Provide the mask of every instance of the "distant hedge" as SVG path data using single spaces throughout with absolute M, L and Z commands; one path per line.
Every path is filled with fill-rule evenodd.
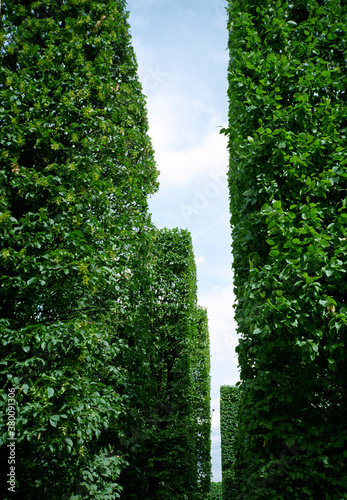
M 207 500 L 222 500 L 222 484 L 221 482 L 215 483 L 217 482 L 211 482 L 210 493 L 208 497 L 207 496 Z
M 197 305 L 196 312 L 196 323 L 197 333 L 193 347 L 194 354 L 192 358 L 192 371 L 194 398 L 196 453 L 197 473 L 197 485 L 196 500 L 205 500 L 207 494 L 210 489 L 212 472 L 211 453 L 211 403 L 210 392 L 211 386 L 210 363 L 210 341 L 208 325 L 208 317 L 207 310 Z
M 235 473 L 235 462 L 236 458 L 235 441 L 235 437 L 238 424 L 238 416 L 241 396 L 239 386 L 220 386 L 220 420 L 221 442 L 222 477 L 222 486 L 223 500 L 233 500 L 237 497 L 238 488 L 237 479 Z
M 209 492 L 211 471 L 210 374 L 209 338 L 206 311 L 197 306 L 196 270 L 190 234 L 186 230 L 154 230 L 151 250 L 152 260 L 146 272 L 152 273 L 151 290 L 151 299 L 146 303 L 147 315 L 143 314 L 143 323 L 147 329 L 147 338 L 133 339 L 133 349 L 138 349 L 137 364 L 133 369 L 133 382 L 132 399 L 128 403 L 134 414 L 127 412 L 124 429 L 131 448 L 128 457 L 129 467 L 124 470 L 120 479 L 124 489 L 121 497 L 127 500 L 140 498 L 145 500 L 174 499 L 204 500 Z M 132 352 L 129 359 L 135 359 Z
M 238 431 L 236 470 L 241 483 L 240 498 L 309 498 L 341 499 L 346 497 L 347 487 L 346 462 L 347 458 L 346 395 L 347 368 L 345 342 L 347 327 L 346 282 L 347 240 L 347 158 L 346 154 L 347 66 L 347 5 L 343 0 L 271 1 L 230 0 L 228 5 L 230 62 L 229 71 L 229 137 L 230 165 L 229 176 L 235 293 L 237 297 L 236 316 L 240 338 L 238 351 L 243 393 Z

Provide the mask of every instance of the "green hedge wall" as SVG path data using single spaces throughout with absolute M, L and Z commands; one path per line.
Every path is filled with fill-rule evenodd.
M 195 342 L 192 347 L 193 351 L 192 362 L 192 368 L 194 401 L 196 448 L 197 478 L 197 485 L 196 500 L 205 500 L 206 496 L 210 489 L 212 470 L 211 455 L 211 416 L 210 393 L 210 345 L 207 310 L 197 305 L 195 319 L 197 331 Z
M 0 65 L 0 213 L 0 253 L 1 405 L 4 416 L 1 420 L 1 470 L 5 477 L 8 472 L 7 391 L 13 387 L 16 397 L 16 494 L 6 491 L 6 480 L 2 497 L 15 498 L 119 498 L 118 476 L 125 463 L 113 444 L 119 434 L 119 417 L 125 410 L 128 370 L 120 363 L 130 346 L 119 327 L 125 310 L 130 324 L 139 323 L 133 304 L 140 291 L 141 275 L 148 245 L 147 196 L 155 191 L 157 172 L 149 139 L 145 103 L 136 73 L 137 67 L 130 41 L 124 1 L 50 0 L 43 2 L 7 0 L 2 4 Z
M 347 379 L 345 346 L 347 315 L 346 297 L 347 215 L 346 100 L 347 4 L 340 0 L 286 2 L 230 0 L 228 5 L 230 62 L 229 71 L 229 138 L 230 160 L 229 182 L 236 299 L 236 317 L 241 338 L 238 348 L 243 394 L 237 442 L 237 469 L 241 485 L 240 498 L 312 498 L 345 499 L 347 488 L 346 461 L 346 383 Z
M 139 341 L 134 347 L 139 350 L 137 366 L 134 370 L 132 398 L 128 404 L 133 410 L 132 416 L 128 411 L 124 429 L 126 434 L 129 466 L 121 474 L 121 482 L 124 486 L 123 499 L 176 499 L 203 500 L 209 491 L 211 468 L 210 449 L 211 445 L 209 351 L 209 342 L 206 311 L 197 306 L 196 289 L 196 270 L 190 234 L 186 230 L 154 230 L 151 251 L 153 257 L 149 272 L 153 272 L 151 286 L 152 297 L 147 321 L 147 341 Z
M 0 187 L 0 262 L 1 396 L 0 449 L 2 498 L 139 499 L 204 500 L 209 492 L 211 474 L 210 369 L 208 328 L 206 311 L 197 306 L 195 266 L 191 238 L 187 231 L 157 231 L 150 222 L 146 198 L 157 189 L 157 172 L 150 143 L 144 98 L 138 81 L 124 1 L 52 0 L 45 2 L 8 0 L 2 5 L 0 88 Z M 15 493 L 7 491 L 8 441 L 16 438 Z M 8 428 L 9 393 L 16 399 L 14 436 Z
M 238 386 L 220 386 L 220 420 L 221 442 L 222 483 L 223 500 L 235 500 L 238 490 L 237 478 L 235 476 L 235 461 L 236 457 L 235 442 L 235 437 L 238 424 L 238 417 L 241 395 L 240 390 Z
M 221 482 L 217 483 L 215 482 L 211 482 L 210 493 L 208 497 L 206 498 L 209 500 L 222 500 L 222 484 Z
M 197 305 L 197 292 L 196 269 L 190 232 L 183 230 L 164 230 L 158 232 L 156 240 L 157 249 L 156 260 L 157 278 L 155 282 L 155 303 L 153 330 L 160 340 L 159 355 L 158 360 L 162 363 L 160 371 L 156 373 L 157 387 L 157 396 L 162 403 L 169 406 L 163 426 L 162 435 L 158 435 L 156 465 L 166 473 L 160 475 L 160 485 L 157 491 L 157 498 L 184 499 L 203 499 L 208 493 L 210 484 L 211 466 L 210 377 L 209 373 L 210 361 L 207 316 L 205 311 Z

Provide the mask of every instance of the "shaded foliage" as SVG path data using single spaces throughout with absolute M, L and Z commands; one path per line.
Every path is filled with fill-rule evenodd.
M 209 500 L 222 500 L 222 484 L 221 482 L 215 483 L 217 482 L 211 482 L 210 492 L 208 497 L 206 498 Z

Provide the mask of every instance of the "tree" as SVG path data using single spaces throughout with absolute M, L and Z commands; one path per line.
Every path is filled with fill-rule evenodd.
M 105 443 L 105 433 L 117 442 L 119 430 L 118 418 L 124 409 L 126 370 L 119 362 L 129 346 L 118 329 L 117 319 L 127 311 L 129 322 L 134 321 L 132 305 L 140 291 L 139 277 L 134 270 L 143 268 L 149 222 L 146 196 L 155 191 L 157 173 L 149 137 L 144 98 L 137 78 L 135 57 L 130 42 L 129 29 L 124 1 L 52 0 L 46 2 L 5 0 L 2 6 L 0 89 L 1 98 L 0 117 L 1 134 L 0 175 L 0 221 L 1 287 L 0 291 L 1 365 L 2 388 L 14 388 L 16 396 L 17 495 L 21 498 L 86 498 L 119 498 L 118 476 L 125 463 L 110 440 Z M 2 451 L 4 476 L 8 472 L 6 443 L 9 436 L 2 418 Z M 1 403 L 5 414 L 7 399 L 5 393 Z
M 229 79 L 229 129 L 230 168 L 229 178 L 236 300 L 236 317 L 241 338 L 238 348 L 243 393 L 237 442 L 237 469 L 242 486 L 239 498 L 302 498 L 303 491 L 309 498 L 343 499 L 347 490 L 346 463 L 346 372 L 345 343 L 347 318 L 346 297 L 346 189 L 347 181 L 345 144 L 346 126 L 346 3 L 340 0 L 284 2 L 231 0 L 229 4 L 229 42 L 230 56 Z

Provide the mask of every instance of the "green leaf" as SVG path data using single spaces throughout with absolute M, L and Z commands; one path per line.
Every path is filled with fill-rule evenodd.
M 23 384 L 22 389 L 25 395 L 26 394 L 27 394 L 30 388 L 29 388 L 28 384 Z
M 47 388 L 47 392 L 48 398 L 52 398 L 54 394 L 54 389 L 52 388 Z
M 50 424 L 54 427 L 56 427 L 58 422 L 60 418 L 59 415 L 54 415 L 50 417 Z
M 276 256 L 280 255 L 280 251 L 276 249 L 274 249 L 270 251 L 269 255 L 272 257 L 278 257 Z

